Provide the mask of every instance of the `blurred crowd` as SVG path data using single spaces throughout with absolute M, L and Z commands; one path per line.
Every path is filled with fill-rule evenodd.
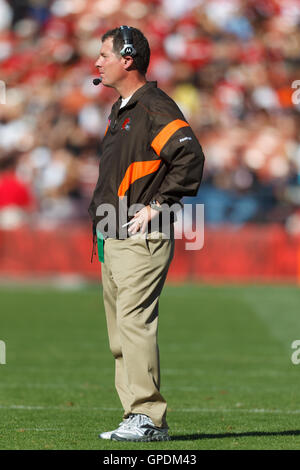
M 100 49 L 100 37 L 106 30 L 125 24 L 141 29 L 151 44 L 151 58 L 147 80 L 157 80 L 159 86 L 175 99 L 201 142 L 206 158 L 203 183 L 196 198 L 184 202 L 204 203 L 206 223 L 212 225 L 274 222 L 284 224 L 291 233 L 300 231 L 300 83 L 300 0 L 49 0 L 0 0 L 0 176 L 0 227 L 11 227 L 27 220 L 46 226 L 88 219 L 87 209 L 97 177 L 101 142 L 111 105 L 118 98 L 114 91 L 102 86 L 95 87 L 91 80 L 97 75 L 94 65 Z

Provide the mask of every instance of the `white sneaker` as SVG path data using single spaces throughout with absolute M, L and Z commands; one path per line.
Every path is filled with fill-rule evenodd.
M 134 416 L 132 413 L 128 418 L 125 419 L 120 423 L 118 428 L 114 430 L 106 432 L 101 433 L 98 437 L 102 439 L 110 440 L 112 434 L 124 428 L 129 427 L 130 423 L 130 422 Z
M 124 426 L 119 428 L 111 433 L 110 439 L 116 441 L 133 441 L 137 442 L 139 441 L 143 442 L 154 441 L 166 441 L 171 440 L 167 428 L 162 428 L 156 427 L 152 421 L 147 415 L 141 414 L 134 414 L 129 426 Z

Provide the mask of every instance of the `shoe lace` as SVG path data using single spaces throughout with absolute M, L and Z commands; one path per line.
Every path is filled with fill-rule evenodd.
M 141 414 L 135 414 L 132 421 L 131 422 L 132 426 L 142 427 L 146 425 L 154 426 L 153 422 L 152 421 L 147 415 Z
M 133 427 L 133 423 L 135 419 L 136 415 L 132 414 L 130 414 L 126 419 L 121 422 L 119 426 L 121 427 L 125 427 L 129 428 Z

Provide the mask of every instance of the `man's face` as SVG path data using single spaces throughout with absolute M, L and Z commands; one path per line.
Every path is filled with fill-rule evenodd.
M 115 54 L 113 50 L 113 38 L 109 36 L 102 44 L 99 57 L 95 63 L 95 65 L 99 71 L 102 82 L 103 85 L 115 88 L 118 84 L 124 77 L 126 73 L 122 64 L 123 58 Z

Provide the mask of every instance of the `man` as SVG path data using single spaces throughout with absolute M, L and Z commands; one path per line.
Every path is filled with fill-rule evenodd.
M 159 356 L 157 342 L 158 302 L 174 252 L 174 232 L 171 218 L 169 230 L 164 230 L 162 219 L 163 209 L 179 202 L 182 197 L 196 195 L 202 176 L 204 157 L 202 150 L 190 127 L 174 101 L 158 88 L 155 82 L 147 82 L 146 77 L 150 56 L 149 42 L 138 29 L 123 26 L 104 33 L 99 59 L 94 63 L 99 71 L 103 86 L 113 87 L 120 95 L 112 108 L 107 129 L 102 144 L 99 172 L 99 177 L 89 209 L 94 225 L 100 235 L 98 249 L 103 249 L 102 272 L 103 296 L 107 322 L 110 348 L 115 359 L 115 385 L 124 410 L 123 420 L 117 429 L 100 434 L 100 438 L 124 441 L 140 441 L 169 440 L 168 428 L 166 417 L 167 404 L 160 392 L 160 379 Z M 104 206 L 106 210 L 109 203 L 117 212 L 116 220 L 104 226 Z M 126 225 L 124 237 L 124 224 L 119 222 L 120 213 L 135 205 L 139 209 L 133 214 L 126 214 Z M 151 230 L 151 223 L 157 220 L 156 230 Z

